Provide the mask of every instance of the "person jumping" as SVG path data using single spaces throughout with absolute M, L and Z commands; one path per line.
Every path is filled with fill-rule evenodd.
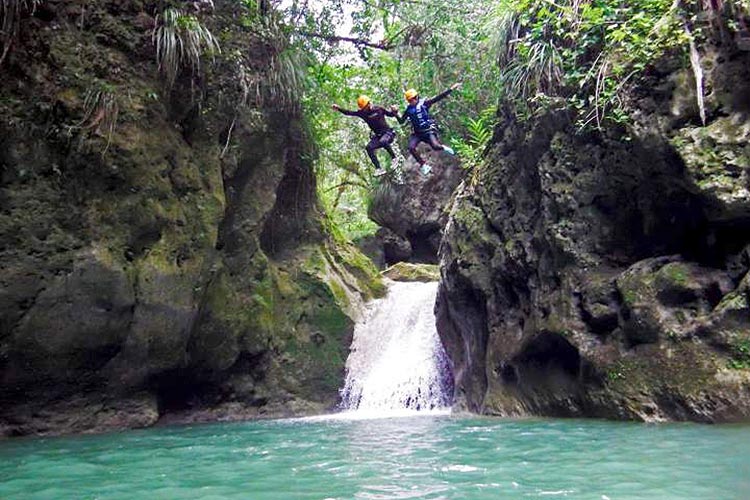
M 386 121 L 385 116 L 398 118 L 398 113 L 394 110 L 372 105 L 370 98 L 365 95 L 360 95 L 357 100 L 358 107 L 358 111 L 352 111 L 343 109 L 336 104 L 331 105 L 333 109 L 338 111 L 347 116 L 356 116 L 364 120 L 372 131 L 371 138 L 365 149 L 372 162 L 375 167 L 375 176 L 383 175 L 385 172 L 381 167 L 376 154 L 377 149 L 383 148 L 390 154 L 392 161 L 396 159 L 396 155 L 391 146 L 396 136 L 394 129 L 389 126 Z
M 435 123 L 429 115 L 429 108 L 446 97 L 462 84 L 454 83 L 449 89 L 429 99 L 420 99 L 418 92 L 412 88 L 406 90 L 404 94 L 408 104 L 402 115 L 398 119 L 399 123 L 404 123 L 408 117 L 411 123 L 413 131 L 409 139 L 409 151 L 419 164 L 421 172 L 425 175 L 430 174 L 431 168 L 416 150 L 420 142 L 425 142 L 435 151 L 443 150 L 452 155 L 456 154 L 453 150 L 440 142 Z M 398 109 L 395 105 L 390 107 L 392 112 Z

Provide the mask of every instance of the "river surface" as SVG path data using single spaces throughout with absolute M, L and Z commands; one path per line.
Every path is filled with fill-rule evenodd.
M 372 302 L 356 327 L 342 392 L 342 407 L 349 411 L 336 415 L 303 419 L 158 428 L 103 435 L 39 439 L 24 438 L 0 441 L 0 499 L 248 499 L 252 500 L 405 499 L 470 499 L 564 498 L 606 500 L 641 499 L 750 499 L 750 426 L 704 426 L 693 424 L 651 425 L 590 420 L 505 420 L 451 415 L 452 380 L 435 326 L 433 309 L 437 283 L 390 283 L 388 297 Z
M 0 442 L 0 497 L 4 499 L 190 499 L 513 499 L 517 498 L 632 499 L 750 499 L 750 426 L 706 426 L 694 424 L 653 425 L 579 420 L 510 420 L 436 415 L 374 419 L 358 417 L 321 418 L 157 428 L 104 435 L 38 439 L 21 438 Z

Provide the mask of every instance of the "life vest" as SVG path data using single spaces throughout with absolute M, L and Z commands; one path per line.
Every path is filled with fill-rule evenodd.
M 436 129 L 434 121 L 429 116 L 428 108 L 425 104 L 425 100 L 421 99 L 414 105 L 409 105 L 406 110 L 407 115 L 411 123 L 415 133 L 423 133 L 432 132 Z

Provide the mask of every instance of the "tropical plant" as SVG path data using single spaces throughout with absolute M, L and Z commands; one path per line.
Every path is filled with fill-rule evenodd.
M 267 72 L 267 89 L 265 93 L 269 99 L 282 109 L 297 105 L 301 101 L 300 97 L 304 92 L 307 70 L 306 55 L 302 52 L 290 48 L 286 48 L 273 56 Z
M 704 119 L 702 77 L 700 66 L 699 45 L 702 38 L 701 11 L 709 11 L 714 16 L 733 16 L 737 25 L 742 25 L 744 17 L 737 12 L 746 12 L 747 0 L 686 2 L 679 0 L 635 0 L 624 3 L 618 0 L 515 0 L 502 0 L 492 12 L 496 34 L 495 54 L 502 73 L 500 93 L 506 101 L 513 104 L 520 116 L 528 116 L 529 112 L 556 102 L 578 112 L 578 123 L 583 128 L 592 126 L 598 128 L 606 121 L 623 122 L 629 119 L 622 97 L 625 91 L 645 71 L 666 55 L 689 56 L 696 79 L 698 104 Z
M 371 200 L 384 198 L 372 192 L 380 186 L 388 184 L 389 177 L 376 181 L 371 178 L 371 163 L 364 152 L 368 131 L 364 124 L 331 110 L 330 105 L 335 102 L 345 108 L 354 109 L 357 95 L 364 93 L 372 97 L 374 102 L 382 105 L 403 104 L 403 92 L 406 86 L 418 88 L 424 96 L 434 95 L 459 80 L 463 83 L 461 90 L 432 109 L 444 141 L 470 137 L 464 117 L 476 117 L 482 110 L 496 106 L 498 68 L 487 49 L 493 28 L 486 20 L 486 12 L 496 0 L 437 0 L 433 2 L 411 2 L 407 5 L 398 0 L 355 0 L 345 3 L 335 0 L 316 2 L 293 2 L 287 17 L 287 32 L 291 32 L 295 53 L 306 55 L 298 64 L 303 70 L 304 96 L 302 100 L 306 116 L 311 117 L 315 142 L 320 145 L 320 155 L 316 165 L 320 198 L 334 221 L 347 236 L 361 235 L 362 230 L 374 231 L 377 227 L 367 222 L 365 211 Z M 352 23 L 351 33 L 344 35 L 338 27 L 346 23 L 347 9 Z M 406 151 L 405 133 L 400 136 L 400 149 Z
M 33 12 L 39 4 L 41 0 L 0 0 L 0 48 L 2 52 L 0 54 L 0 64 L 2 64 L 7 56 L 14 41 L 17 38 L 20 27 L 21 16 L 23 12 Z
M 748 0 L 630 0 L 448 0 L 416 1 L 392 0 L 322 0 L 318 2 L 291 2 L 285 31 L 292 35 L 294 53 L 306 55 L 295 67 L 308 69 L 302 77 L 305 88 L 303 103 L 307 116 L 312 117 L 313 132 L 322 152 L 317 165 L 321 198 L 331 211 L 347 207 L 363 208 L 372 197 L 371 188 L 360 187 L 360 179 L 347 171 L 345 166 L 357 165 L 360 171 L 367 171 L 369 163 L 361 148 L 366 141 L 361 125 L 330 110 L 333 102 L 352 108 L 358 93 L 367 93 L 379 104 L 402 103 L 404 87 L 416 87 L 423 96 L 433 95 L 459 80 L 464 84 L 458 93 L 432 109 L 443 139 L 455 146 L 465 167 L 476 167 L 493 129 L 493 113 L 483 114 L 502 102 L 522 120 L 554 105 L 570 109 L 581 128 L 600 127 L 607 122 L 627 122 L 630 118 L 624 97 L 628 88 L 665 56 L 681 58 L 686 62 L 703 47 L 706 12 L 734 23 L 736 32 L 743 29 Z M 352 25 L 350 33 L 343 34 L 339 27 L 347 21 Z
M 156 49 L 156 59 L 159 70 L 164 76 L 169 87 L 173 85 L 182 67 L 188 66 L 194 73 L 200 69 L 201 57 L 205 54 L 213 55 L 220 52 L 220 45 L 209 30 L 194 16 L 185 14 L 174 8 L 166 8 L 161 15 L 156 15 L 156 26 L 152 34 L 152 40 Z
M 84 112 L 84 116 L 76 127 L 106 136 L 107 142 L 102 154 L 106 152 L 109 147 L 114 132 L 116 127 L 119 113 L 119 105 L 117 101 L 116 89 L 108 84 L 96 84 L 89 88 L 86 93 L 83 104 Z
M 454 138 L 452 142 L 453 148 L 462 160 L 462 166 L 467 169 L 472 169 L 478 166 L 482 156 L 492 137 L 495 123 L 495 110 L 489 107 L 476 118 L 470 117 L 465 117 L 464 124 L 468 135 L 466 139 L 459 137 Z

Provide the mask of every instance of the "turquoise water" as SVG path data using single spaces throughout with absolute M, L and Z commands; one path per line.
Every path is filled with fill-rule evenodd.
M 750 499 L 750 426 L 650 425 L 574 420 L 503 420 L 445 416 L 368 420 L 290 420 L 161 428 L 95 436 L 37 439 L 19 439 L 0 442 L 0 499 L 100 498 L 105 499 L 239 498 L 246 499 L 478 499 L 560 497 L 580 499 Z

